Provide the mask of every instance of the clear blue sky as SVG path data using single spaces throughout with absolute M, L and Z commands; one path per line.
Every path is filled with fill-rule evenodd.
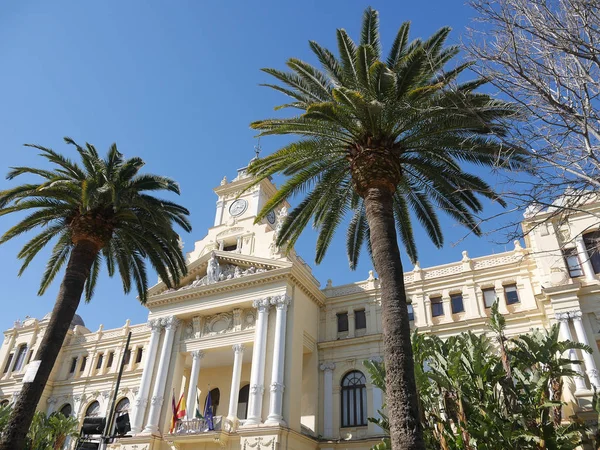
M 258 69 L 262 67 L 282 67 L 289 56 L 314 61 L 307 46 L 309 38 L 334 50 L 336 28 L 345 27 L 356 40 L 362 13 L 369 3 L 352 0 L 287 2 L 283 1 L 142 1 L 50 2 L 40 0 L 27 2 L 3 2 L 0 6 L 0 172 L 3 176 L 10 166 L 41 164 L 34 151 L 21 146 L 25 143 L 38 143 L 62 151 L 72 151 L 61 142 L 64 135 L 92 143 L 104 152 L 113 141 L 126 156 L 140 156 L 147 162 L 146 170 L 175 178 L 183 188 L 180 201 L 192 211 L 193 233 L 184 237 L 186 251 L 193 249 L 193 241 L 202 238 L 213 220 L 215 197 L 211 190 L 226 174 L 229 178 L 253 156 L 254 137 L 248 123 L 275 114 L 271 108 L 284 100 L 281 96 L 257 85 L 270 79 Z M 35 296 L 48 252 L 41 255 L 19 279 L 16 255 L 26 239 L 18 239 L 0 247 L 0 330 L 8 329 L 16 318 L 40 317 L 52 309 L 61 275 L 44 297 Z M 412 20 L 412 37 L 427 36 L 445 24 L 452 27 L 451 41 L 457 44 L 473 13 L 461 0 L 430 0 L 426 2 L 376 1 L 370 2 L 380 13 L 384 52 L 402 21 Z M 121 326 L 128 317 L 136 324 L 146 320 L 147 312 L 132 295 L 123 296 L 119 279 L 110 279 L 103 273 L 94 300 L 78 309 L 89 328 L 95 331 L 102 322 L 106 328 Z M 451 245 L 465 234 L 451 220 L 444 221 L 447 246 L 438 251 L 419 233 L 420 260 L 422 267 L 459 260 L 464 248 L 474 256 L 505 250 L 502 246 L 472 236 L 455 247 Z M 331 277 L 336 285 L 366 278 L 371 265 L 366 252 L 356 273 L 347 268 L 341 232 L 322 265 L 312 267 L 322 285 Z M 314 234 L 308 231 L 296 249 L 309 263 L 314 260 Z M 262 140 L 264 152 L 272 152 L 281 141 L 274 138 Z M 7 230 L 17 217 L 0 217 L 0 232 Z M 1 178 L 0 190 L 15 185 Z

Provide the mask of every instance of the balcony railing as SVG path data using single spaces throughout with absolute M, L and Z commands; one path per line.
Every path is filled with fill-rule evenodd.
M 182 420 L 178 422 L 174 432 L 172 433 L 175 435 L 190 435 L 197 434 L 206 433 L 214 431 L 221 431 L 222 420 L 222 416 L 216 416 L 212 418 L 213 424 L 213 430 L 208 429 L 210 428 L 208 422 L 204 419 L 195 418 L 188 420 Z

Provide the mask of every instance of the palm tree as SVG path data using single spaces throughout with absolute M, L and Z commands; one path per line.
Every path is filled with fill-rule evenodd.
M 177 224 L 187 231 L 191 230 L 188 210 L 173 202 L 157 198 L 151 193 L 164 190 L 179 194 L 179 187 L 173 180 L 161 176 L 138 173 L 144 163 L 140 158 L 125 159 L 114 143 L 103 160 L 92 145 L 79 146 L 71 138 L 64 138 L 67 143 L 75 146 L 81 161 L 81 166 L 49 148 L 32 145 L 54 167 L 50 170 L 27 167 L 15 167 L 9 173 L 7 178 L 12 179 L 22 174 L 36 175 L 42 178 L 40 183 L 25 184 L 0 192 L 0 216 L 15 212 L 25 211 L 31 213 L 0 237 L 0 244 L 35 228 L 42 227 L 42 232 L 28 242 L 17 256 L 23 260 L 20 275 L 37 253 L 51 241 L 55 243 L 42 278 L 38 294 L 42 295 L 66 262 L 66 270 L 47 329 L 34 360 L 42 360 L 33 382 L 24 384 L 8 425 L 0 441 L 0 450 L 21 449 L 35 410 L 84 291 L 86 302 L 92 297 L 103 258 L 110 276 L 118 269 L 126 293 L 130 291 L 133 283 L 143 304 L 146 300 L 147 279 L 146 258 L 167 285 L 176 285 L 186 270 L 185 262 L 173 224 Z
M 510 169 L 524 163 L 524 158 L 513 149 L 502 145 L 498 137 L 506 132 L 504 120 L 516 116 L 514 106 L 473 91 L 485 80 L 457 83 L 456 79 L 471 63 L 465 63 L 445 72 L 444 67 L 460 52 L 457 46 L 444 46 L 450 28 L 442 28 L 428 39 L 409 42 L 409 22 L 401 25 L 387 59 L 382 62 L 377 12 L 369 7 L 364 13 L 360 42 L 358 47 L 343 29 L 337 29 L 338 57 L 313 41 L 309 44 L 324 69 L 320 70 L 294 57 L 286 61 L 291 72 L 272 69 L 262 69 L 282 83 L 266 85 L 290 97 L 292 101 L 278 107 L 299 110 L 299 115 L 258 121 L 250 125 L 262 135 L 297 135 L 300 139 L 251 164 L 249 171 L 261 180 L 279 172 L 288 177 L 277 194 L 265 205 L 257 220 L 274 210 L 282 200 L 306 192 L 306 196 L 287 218 L 278 237 L 278 244 L 292 246 L 311 219 L 318 232 L 316 262 L 321 262 L 336 230 L 346 215 L 351 214 L 347 235 L 347 249 L 351 268 L 355 267 L 363 243 L 367 241 L 382 287 L 383 336 L 387 377 L 387 401 L 391 425 L 391 442 L 395 449 L 422 449 L 424 445 L 419 421 L 403 272 L 397 238 L 401 240 L 409 258 L 414 262 L 418 259 L 411 221 L 416 217 L 436 246 L 443 246 L 443 237 L 436 206 L 477 235 L 481 233 L 475 215 L 483 207 L 477 195 L 500 201 L 492 190 L 481 178 L 463 170 L 460 163 L 470 163 L 486 167 L 499 165 Z
M 59 412 L 51 414 L 48 418 L 48 427 L 50 431 L 52 446 L 52 450 L 62 450 L 68 437 L 79 437 L 79 422 L 76 417 L 70 416 L 66 416 Z

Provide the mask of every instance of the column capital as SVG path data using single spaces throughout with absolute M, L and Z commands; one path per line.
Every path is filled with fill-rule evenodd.
M 570 317 L 570 313 L 568 312 L 558 312 L 560 313 L 555 313 L 555 319 L 562 323 L 566 323 L 569 319 Z
M 327 372 L 332 372 L 335 368 L 335 363 L 331 362 L 325 362 L 321 364 L 320 365 L 320 370 Z
M 235 354 L 239 354 L 244 352 L 245 348 L 246 347 L 242 344 L 234 344 L 232 347 L 233 350 Z
M 190 353 L 194 361 L 195 360 L 201 359 L 205 356 L 205 352 L 201 350 L 193 350 L 195 351 L 191 351 Z
M 582 311 L 580 310 L 572 310 L 574 311 L 569 311 L 569 317 L 575 321 L 581 321 L 582 319 Z
M 162 319 L 152 319 L 148 320 L 147 325 L 151 330 L 153 332 L 160 332 L 162 328 Z
M 270 300 L 269 298 L 265 298 L 263 299 L 258 299 L 253 301 L 252 304 L 253 308 L 257 309 L 259 313 L 262 312 L 268 312 L 268 311 L 270 304 Z
M 275 306 L 277 310 L 287 310 L 288 305 L 291 303 L 291 298 L 286 294 L 283 294 L 271 297 L 270 298 L 270 304 Z
M 162 318 L 161 321 L 162 326 L 164 326 L 166 330 L 175 330 L 178 326 L 180 322 L 180 320 L 174 316 L 170 316 L 168 317 Z

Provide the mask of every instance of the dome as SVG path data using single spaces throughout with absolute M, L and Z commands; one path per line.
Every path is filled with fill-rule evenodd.
M 70 328 L 74 328 L 76 326 L 80 326 L 85 327 L 85 324 L 83 320 L 80 315 L 76 314 L 75 314 L 72 321 L 71 320 Z M 49 312 L 43 317 L 42 321 L 47 321 L 49 320 L 51 316 L 51 312 Z

